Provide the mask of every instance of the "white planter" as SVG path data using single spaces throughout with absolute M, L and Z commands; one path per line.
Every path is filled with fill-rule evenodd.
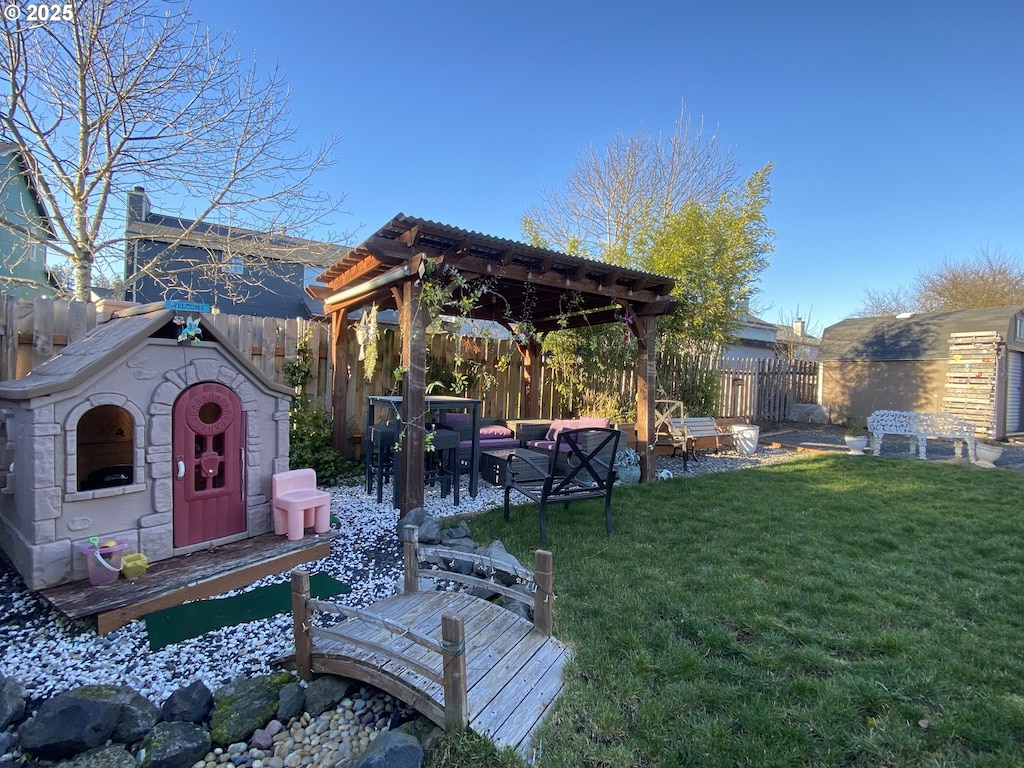
M 851 455 L 864 455 L 864 451 L 868 444 L 868 438 L 866 435 L 854 436 L 848 435 L 843 437 Z
M 740 424 L 731 426 L 736 450 L 742 455 L 749 456 L 756 452 L 759 438 L 759 425 Z
M 976 446 L 977 461 L 975 462 L 976 466 L 987 468 L 994 468 L 994 462 L 1000 458 L 1004 449 L 1002 446 L 995 446 L 978 442 Z

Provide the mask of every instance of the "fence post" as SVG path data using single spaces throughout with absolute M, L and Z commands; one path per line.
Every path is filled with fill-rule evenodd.
M 465 729 L 468 725 L 466 677 L 465 642 L 464 623 L 462 617 L 452 612 L 446 612 L 442 616 L 443 680 L 445 723 L 446 730 Z
M 534 570 L 534 581 L 536 588 L 534 595 L 534 627 L 545 636 L 551 636 L 553 625 L 552 609 L 554 596 L 553 591 L 553 569 L 552 552 L 538 549 L 535 553 Z
M 309 573 L 304 570 L 298 569 L 292 572 L 291 589 L 293 621 L 293 629 L 295 644 L 295 652 L 297 672 L 302 679 L 308 681 L 312 679 L 312 654 L 311 639 L 309 633 L 310 620 L 307 602 L 310 597 L 310 590 Z

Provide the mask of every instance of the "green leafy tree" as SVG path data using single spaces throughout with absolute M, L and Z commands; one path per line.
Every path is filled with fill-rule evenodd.
M 692 201 L 653 224 L 639 241 L 638 251 L 644 255 L 640 262 L 647 271 L 676 277 L 675 296 L 679 303 L 678 311 L 664 320 L 660 327 L 687 344 L 708 348 L 720 346 L 731 339 L 740 301 L 751 297 L 756 291 L 756 281 L 769 264 L 767 256 L 773 249 L 774 232 L 767 224 L 766 209 L 770 201 L 769 177 L 772 166 L 768 164 L 751 175 L 740 188 L 723 194 L 712 204 Z

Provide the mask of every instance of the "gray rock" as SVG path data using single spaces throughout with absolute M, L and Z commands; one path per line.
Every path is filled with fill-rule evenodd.
M 501 541 L 495 540 L 480 552 L 480 556 L 496 565 L 500 565 L 513 572 L 516 568 L 526 570 L 518 560 L 506 551 Z M 516 577 L 505 571 L 494 571 L 495 579 L 509 587 L 517 582 Z M 486 578 L 491 575 L 490 570 L 486 565 L 477 565 L 477 572 L 481 577 Z
M 450 541 L 455 540 L 469 538 L 471 534 L 467 521 L 463 518 L 455 528 L 445 528 L 442 532 L 442 540 L 447 545 Z
M 189 685 L 172 692 L 162 704 L 161 711 L 163 720 L 169 722 L 182 722 L 203 723 L 209 718 L 214 702 L 213 695 L 201 680 L 197 680 Z
M 399 533 L 406 525 L 421 526 L 428 515 L 424 507 L 417 507 L 412 509 L 403 517 L 398 521 L 398 527 Z
M 0 676 L 0 730 L 21 719 L 24 715 L 26 706 L 23 689 L 18 681 L 13 678 Z
M 19 731 L 20 746 L 23 751 L 45 759 L 59 760 L 71 757 L 104 744 L 113 734 L 117 726 L 121 710 L 120 704 L 110 700 L 78 698 L 67 692 L 49 699 L 42 704 L 34 717 L 22 725 Z
M 145 753 L 141 768 L 188 768 L 202 759 L 209 752 L 212 745 L 210 734 L 203 726 L 194 723 L 177 721 L 157 724 L 143 742 L 141 748 Z
M 123 744 L 113 744 L 85 752 L 71 759 L 58 763 L 54 768 L 137 768 L 136 760 Z
M 424 753 L 419 741 L 415 736 L 399 731 L 381 733 L 370 745 L 353 763 L 353 768 L 419 768 L 422 764 Z
M 17 738 L 14 732 L 5 731 L 0 733 L 0 757 L 8 752 L 9 752 L 16 742 Z
M 214 703 L 210 723 L 210 734 L 214 744 L 226 745 L 247 740 L 257 729 L 262 727 L 277 716 L 280 690 L 295 680 L 289 673 L 283 673 L 250 678 L 240 678 L 214 691 Z
M 398 726 L 393 731 L 410 734 L 418 740 L 425 753 L 429 753 L 437 749 L 445 735 L 443 730 L 426 717 L 419 716 Z
M 292 718 L 300 716 L 304 712 L 306 698 L 305 691 L 301 685 L 297 682 L 292 682 L 282 688 L 279 694 L 279 703 L 276 718 L 284 723 L 289 722 Z
M 252 747 L 265 751 L 273 748 L 273 737 L 267 730 L 260 728 L 253 733 L 250 743 Z
M 441 537 L 441 532 L 440 519 L 435 516 L 427 516 L 422 522 L 419 527 L 419 541 L 424 544 L 436 544 L 440 543 Z
M 130 745 L 140 741 L 160 719 L 160 710 L 152 703 L 133 689 L 127 686 L 88 685 L 70 691 L 65 695 L 84 700 L 110 701 L 120 706 L 117 725 L 111 737 L 115 742 Z
M 314 716 L 320 715 L 329 709 L 333 709 L 346 696 L 353 686 L 353 681 L 347 678 L 333 675 L 324 675 L 311 681 L 307 687 L 305 694 L 305 711 Z

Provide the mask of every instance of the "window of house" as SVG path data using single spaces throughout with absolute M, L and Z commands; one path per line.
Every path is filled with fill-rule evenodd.
M 1016 340 L 1024 340 L 1024 317 L 1017 317 L 1016 322 Z
M 244 274 L 244 265 L 242 257 L 236 256 L 230 258 L 230 259 L 225 266 L 225 271 L 232 274 L 240 275 Z
M 80 418 L 77 428 L 77 474 L 79 492 L 132 484 L 134 480 L 133 445 L 134 426 L 131 414 L 126 410 L 116 405 L 101 405 L 89 410 Z

